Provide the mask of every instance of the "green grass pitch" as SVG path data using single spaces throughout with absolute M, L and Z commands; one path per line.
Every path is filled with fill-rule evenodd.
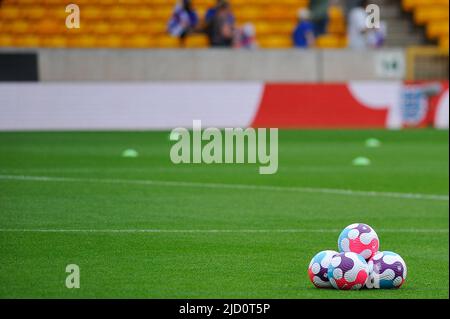
M 449 298 L 449 199 L 391 197 L 386 194 L 339 193 L 322 191 L 326 189 L 443 195 L 448 196 L 448 132 L 431 130 L 401 131 L 279 131 L 279 169 L 276 175 L 259 175 L 257 165 L 207 165 L 201 164 L 175 165 L 170 162 L 168 132 L 58 132 L 0 133 L 0 298 L 48 297 L 55 298 L 109 297 L 158 298 Z M 320 290 L 313 287 L 307 276 L 307 267 L 312 256 L 320 250 L 336 248 L 340 229 L 354 222 L 364 222 L 374 227 L 380 238 L 381 250 L 392 250 L 402 255 L 408 265 L 408 279 L 400 290 L 355 291 Z M 67 289 L 65 266 L 72 263 L 79 265 L 81 273 L 81 289 Z M 350 162 L 357 156 L 370 157 L 372 166 L 355 168 Z M 363 141 L 370 137 L 379 138 L 383 143 L 380 148 L 366 148 Z M 121 151 L 132 147 L 141 153 L 138 158 L 122 158 Z M 233 188 L 229 184 L 259 186 Z M 157 232 L 141 232 L 137 230 L 161 230 Z M 31 175 L 50 179 L 31 179 Z M 307 191 L 301 187 L 318 189 Z

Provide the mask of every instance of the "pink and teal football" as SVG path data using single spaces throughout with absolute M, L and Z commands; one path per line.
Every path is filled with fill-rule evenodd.
M 328 277 L 331 284 L 334 288 L 341 290 L 359 290 L 365 285 L 369 275 L 369 267 L 365 259 L 361 255 L 351 252 L 343 252 L 332 257 L 328 270 Z
M 338 240 L 338 244 L 339 252 L 351 252 L 359 254 L 367 260 L 369 260 L 379 249 L 379 240 L 378 236 L 374 230 L 368 225 L 360 223 L 356 223 L 348 226 L 342 231 L 340 235 Z
M 407 269 L 406 264 L 400 255 L 389 251 L 384 251 L 382 252 L 378 252 L 368 261 L 369 271 L 369 279 L 366 284 L 366 288 L 385 289 L 400 288 L 405 282 L 407 274 Z
M 308 274 L 311 281 L 317 288 L 331 288 L 331 285 L 328 279 L 328 268 L 331 260 L 334 255 L 339 254 L 335 251 L 330 250 L 326 250 L 320 252 L 313 257 L 309 265 L 308 270 Z

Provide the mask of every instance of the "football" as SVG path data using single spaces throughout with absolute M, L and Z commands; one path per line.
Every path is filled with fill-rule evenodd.
M 331 260 L 334 255 L 339 254 L 335 251 L 330 250 L 326 250 L 318 253 L 313 257 L 309 265 L 308 270 L 308 274 L 311 281 L 317 288 L 328 288 L 332 287 L 328 279 L 328 268 L 330 264 Z
M 340 235 L 338 240 L 338 244 L 339 252 L 353 252 L 361 255 L 364 259 L 368 260 L 378 251 L 379 247 L 379 240 L 378 236 L 374 230 L 368 225 L 360 223 L 356 223 L 348 226 L 342 231 Z
M 328 277 L 331 284 L 334 288 L 341 290 L 356 290 L 360 289 L 365 285 L 369 275 L 369 267 L 366 261 L 362 256 L 352 252 L 343 252 L 345 253 L 340 253 L 332 257 L 328 270 Z
M 400 288 L 406 280 L 407 272 L 406 264 L 401 256 L 393 252 L 387 251 L 378 252 L 368 261 L 369 271 L 369 278 L 366 284 L 367 288 L 383 289 Z

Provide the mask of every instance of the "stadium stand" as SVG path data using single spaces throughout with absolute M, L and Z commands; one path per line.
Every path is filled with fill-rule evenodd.
M 431 40 L 437 40 L 440 48 L 448 51 L 449 45 L 449 0 L 402 0 L 402 5 L 404 10 L 413 13 L 414 21 L 417 25 L 425 26 L 427 37 Z
M 64 8 L 71 1 L 63 0 L 3 0 L 0 10 L 0 47 L 97 48 L 176 48 L 180 46 L 177 39 L 167 34 L 167 22 L 177 0 L 77 0 L 81 13 L 81 28 L 68 30 L 65 26 L 66 13 Z M 294 28 L 298 9 L 309 5 L 309 0 L 230 0 L 238 25 L 250 22 L 255 26 L 258 45 L 263 48 L 287 48 L 292 46 L 291 34 Z M 448 12 L 449 0 L 403 0 L 402 5 L 404 10 L 413 13 L 415 23 L 425 27 L 429 39 L 438 41 L 441 48 L 448 48 L 449 17 Z M 340 6 L 334 5 L 329 8 L 328 32 L 317 39 L 316 46 L 320 48 L 341 48 L 347 45 L 346 35 L 345 14 Z M 208 46 L 207 37 L 199 33 L 188 37 L 185 47 L 190 48 L 203 48 Z M 208 8 L 214 5 L 215 0 L 195 0 L 194 5 L 201 18 Z
M 114 48 L 118 47 L 131 48 L 176 48 L 179 44 L 177 40 L 167 34 L 167 23 L 176 2 L 175 0 L 100 0 L 96 1 L 80 0 L 76 1 L 81 10 L 81 29 L 66 29 L 65 25 L 67 0 L 4 0 L 0 10 L 0 46 L 29 47 L 75 47 L 84 48 L 97 47 Z M 310 0 L 279 0 L 275 2 L 270 0 L 231 0 L 238 24 L 251 22 L 255 25 L 259 45 L 264 48 L 283 48 L 292 46 L 291 34 L 296 22 L 297 9 L 308 6 Z M 345 45 L 345 21 L 343 11 L 337 7 L 331 7 L 330 14 L 329 33 L 318 40 L 319 47 L 341 47 Z M 189 36 L 186 44 L 187 48 L 202 48 L 207 46 L 207 39 L 203 34 Z M 215 4 L 215 0 L 195 0 L 195 7 L 200 16 L 203 16 L 207 9 Z

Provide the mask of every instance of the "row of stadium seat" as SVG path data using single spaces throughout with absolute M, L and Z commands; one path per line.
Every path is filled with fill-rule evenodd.
M 90 5 L 80 6 L 80 10 L 82 14 L 82 18 L 86 20 L 106 20 L 129 19 L 153 19 L 167 21 L 173 10 L 173 6 L 161 6 L 153 7 L 142 5 L 131 6 L 119 5 L 104 6 L 103 5 Z M 67 14 L 64 6 L 59 6 L 55 5 L 44 7 L 46 6 L 32 5 L 20 6 L 8 4 L 3 6 L 0 12 L 0 19 L 4 20 L 25 19 L 31 19 L 29 20 L 48 18 L 65 18 Z M 296 17 L 296 13 L 299 8 L 299 5 L 279 7 L 279 5 L 259 6 L 250 6 L 246 5 L 238 7 L 234 10 L 238 20 L 243 19 L 251 20 L 254 19 L 292 19 Z M 199 13 L 205 13 L 208 7 L 206 6 L 197 9 Z
M 20 35 L 25 34 L 34 35 L 68 35 L 66 36 L 85 34 L 98 35 L 113 34 L 118 35 L 141 34 L 145 34 L 149 36 L 167 34 L 167 27 L 165 23 L 140 23 L 133 21 L 129 21 L 119 22 L 112 25 L 104 21 L 83 25 L 82 28 L 69 30 L 61 23 L 57 23 L 56 21 L 47 19 L 32 23 L 28 21 L 20 20 L 9 22 L 0 21 L 0 34 Z M 292 32 L 292 23 L 286 22 L 277 23 L 261 22 L 256 22 L 254 25 L 258 36 L 275 35 L 290 35 Z M 337 24 L 336 29 L 339 27 Z
M 439 46 L 443 49 L 448 50 L 449 46 L 449 0 L 403 0 L 402 5 L 405 10 L 413 13 L 414 20 L 417 25 L 425 26 L 427 37 L 432 40 L 438 40 Z
M 177 40 L 167 35 L 167 22 L 173 10 L 176 0 L 99 0 L 95 1 L 81 0 L 76 1 L 81 11 L 81 28 L 68 30 L 65 26 L 67 0 L 4 0 L 0 10 L 0 46 L 91 47 L 144 47 L 173 48 L 179 45 Z M 239 25 L 251 21 L 255 26 L 258 44 L 265 48 L 283 48 L 292 46 L 291 34 L 295 26 L 298 9 L 309 5 L 309 0 L 230 0 Z M 325 48 L 344 47 L 346 42 L 346 30 L 344 14 L 340 8 L 333 6 L 330 10 L 330 20 L 327 35 L 320 37 L 317 42 L 319 47 Z M 194 5 L 201 17 L 209 7 L 214 6 L 215 0 L 194 0 Z M 206 36 L 197 35 L 188 40 L 187 47 L 207 47 Z
M 101 5 L 123 4 L 128 5 L 141 5 L 141 4 L 158 6 L 170 4 L 172 7 L 175 2 L 170 0 L 96 0 L 95 3 Z M 66 5 L 69 3 L 76 3 L 66 0 L 3 0 L 4 3 L 11 4 L 25 5 L 28 4 L 51 5 Z M 231 0 L 234 7 L 235 6 L 245 4 L 253 6 L 256 5 L 269 5 L 274 3 L 274 0 Z M 276 0 L 276 4 L 287 5 L 297 5 L 304 6 L 309 4 L 309 0 Z M 208 0 L 194 0 L 195 7 L 203 5 L 212 5 L 216 1 Z M 75 2 L 79 5 L 91 4 L 95 1 L 89 0 L 78 0 Z
M 116 35 L 106 35 L 101 37 L 90 35 L 85 35 L 73 37 L 61 36 L 46 36 L 27 35 L 19 37 L 5 36 L 0 37 L 0 47 L 38 47 L 61 48 L 67 47 L 70 48 L 178 48 L 179 44 L 176 38 L 165 35 L 154 37 L 149 37 L 146 35 L 135 35 L 128 37 L 124 37 Z M 292 47 L 292 41 L 289 37 L 271 36 L 267 36 L 260 39 L 258 44 L 263 48 L 287 48 Z M 334 48 L 345 47 L 347 44 L 345 37 L 339 37 L 331 35 L 326 35 L 319 38 L 317 46 L 323 48 Z M 185 46 L 187 48 L 204 48 L 208 45 L 206 36 L 200 35 L 193 35 L 188 37 Z
M 24 35 L 19 37 L 7 36 L 0 37 L 0 46 L 25 47 L 38 47 L 61 48 L 65 47 L 72 48 L 160 48 L 179 48 L 179 43 L 176 38 L 165 35 L 150 37 L 147 35 L 134 35 L 126 37 L 115 35 L 109 35 L 99 36 L 91 35 L 69 36 L 59 36 L 61 35 L 51 36 Z M 197 35 L 188 37 L 186 47 L 191 48 L 202 48 L 207 46 L 207 40 L 205 36 L 201 35 Z

